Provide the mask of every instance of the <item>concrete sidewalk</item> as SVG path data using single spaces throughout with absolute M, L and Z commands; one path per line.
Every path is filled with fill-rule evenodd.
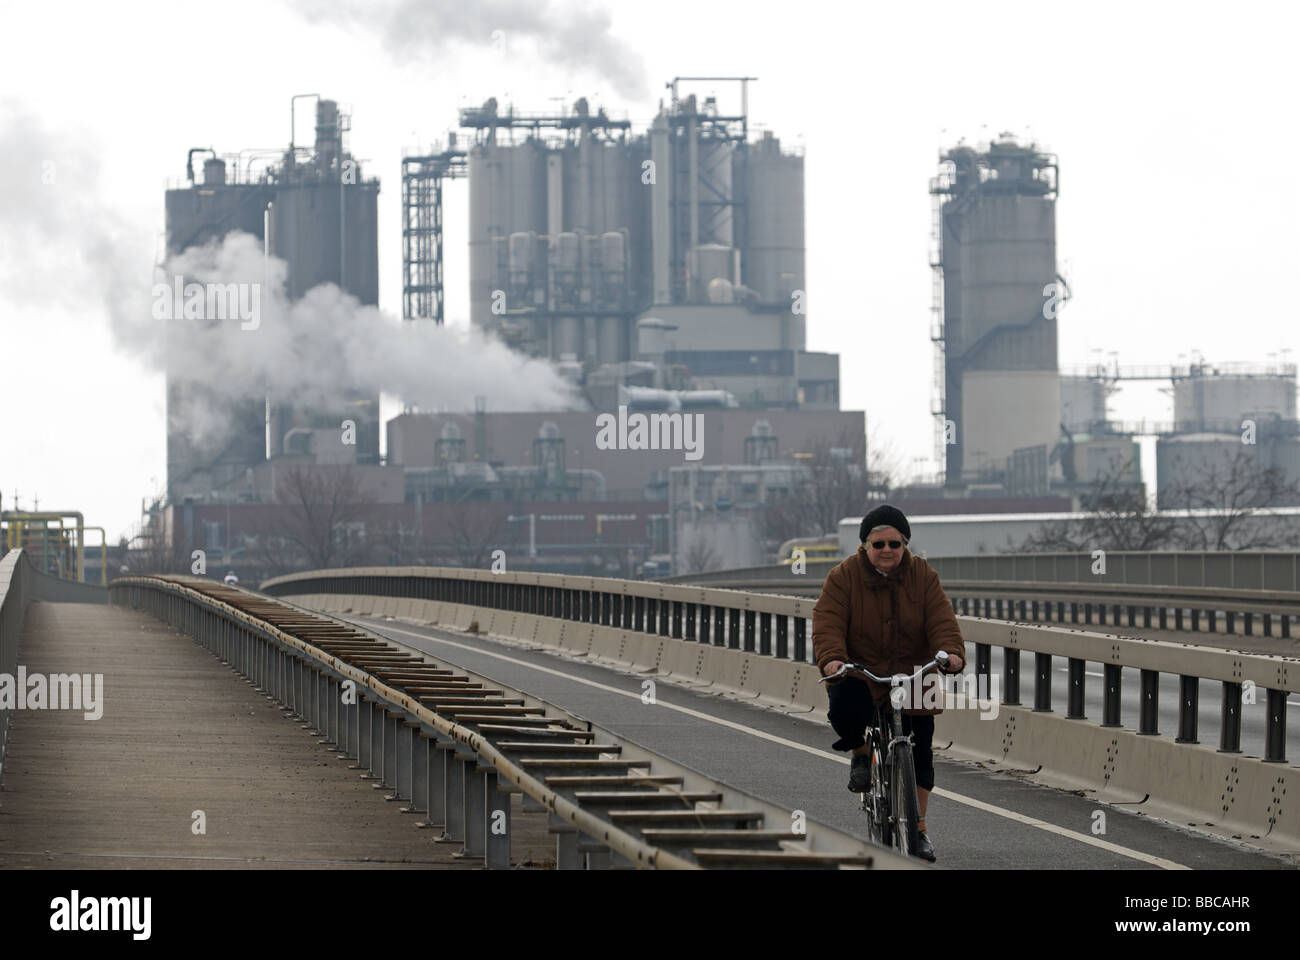
M 146 614 L 116 607 L 33 602 L 28 608 L 19 659 L 29 674 L 103 674 L 102 718 L 88 721 L 82 710 L 15 710 L 0 806 L 0 868 L 475 868 L 482 864 L 452 858 L 461 845 L 433 843 L 439 829 L 417 830 L 419 815 L 399 813 L 402 802 L 388 800 L 321 739 L 205 650 Z M 541 815 L 523 816 L 518 795 L 511 798 L 514 864 L 553 865 L 554 842 Z M 193 833 L 195 810 L 204 812 L 206 835 Z

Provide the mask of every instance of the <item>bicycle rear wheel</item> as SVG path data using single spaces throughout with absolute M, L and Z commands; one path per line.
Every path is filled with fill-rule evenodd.
M 870 785 L 868 792 L 862 794 L 862 808 L 867 812 L 869 840 L 888 847 L 892 841 L 889 831 L 889 802 L 884 767 L 881 761 L 881 752 L 873 739 Z
M 894 749 L 892 758 L 891 795 L 892 830 L 895 842 L 900 852 L 906 855 L 914 855 L 919 845 L 919 833 L 918 824 L 920 817 L 912 748 L 909 743 L 897 743 Z

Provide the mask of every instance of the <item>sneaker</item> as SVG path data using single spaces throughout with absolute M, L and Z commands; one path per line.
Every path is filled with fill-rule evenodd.
M 870 790 L 871 759 L 869 754 L 852 754 L 851 759 L 851 768 L 848 789 L 852 791 L 861 793 Z
M 927 834 L 923 831 L 918 833 L 918 845 L 914 855 L 930 862 L 936 862 L 936 857 L 934 848 Z

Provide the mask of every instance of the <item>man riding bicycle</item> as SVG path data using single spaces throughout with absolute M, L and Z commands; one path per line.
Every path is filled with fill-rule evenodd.
M 949 672 L 961 672 L 965 648 L 956 616 L 934 569 L 907 549 L 911 526 L 902 512 L 885 503 L 866 514 L 859 529 L 861 544 L 856 554 L 838 564 L 829 572 L 813 612 L 813 646 L 815 662 L 826 676 L 835 673 L 846 661 L 859 663 L 880 677 L 913 672 L 941 650 L 949 653 Z M 864 792 L 870 788 L 870 756 L 864 733 L 875 721 L 875 711 L 889 695 L 889 686 L 850 675 L 846 680 L 827 682 L 830 721 L 839 738 L 832 749 L 852 752 L 849 790 Z M 925 831 L 928 796 L 934 785 L 932 746 L 936 708 L 909 706 L 902 708 L 902 733 L 912 734 L 919 810 L 919 856 L 934 862 L 934 848 Z

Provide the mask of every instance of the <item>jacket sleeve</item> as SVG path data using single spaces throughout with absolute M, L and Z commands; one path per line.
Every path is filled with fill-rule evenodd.
M 850 606 L 847 587 L 848 577 L 843 574 L 842 564 L 831 571 L 824 583 L 819 598 L 813 608 L 812 635 L 814 661 L 823 672 L 826 664 L 834 660 L 848 661 L 846 640 L 850 614 Z
M 952 605 L 942 587 L 938 574 L 931 567 L 927 572 L 924 597 L 925 627 L 929 648 L 932 653 L 942 650 L 966 660 L 964 641 Z

